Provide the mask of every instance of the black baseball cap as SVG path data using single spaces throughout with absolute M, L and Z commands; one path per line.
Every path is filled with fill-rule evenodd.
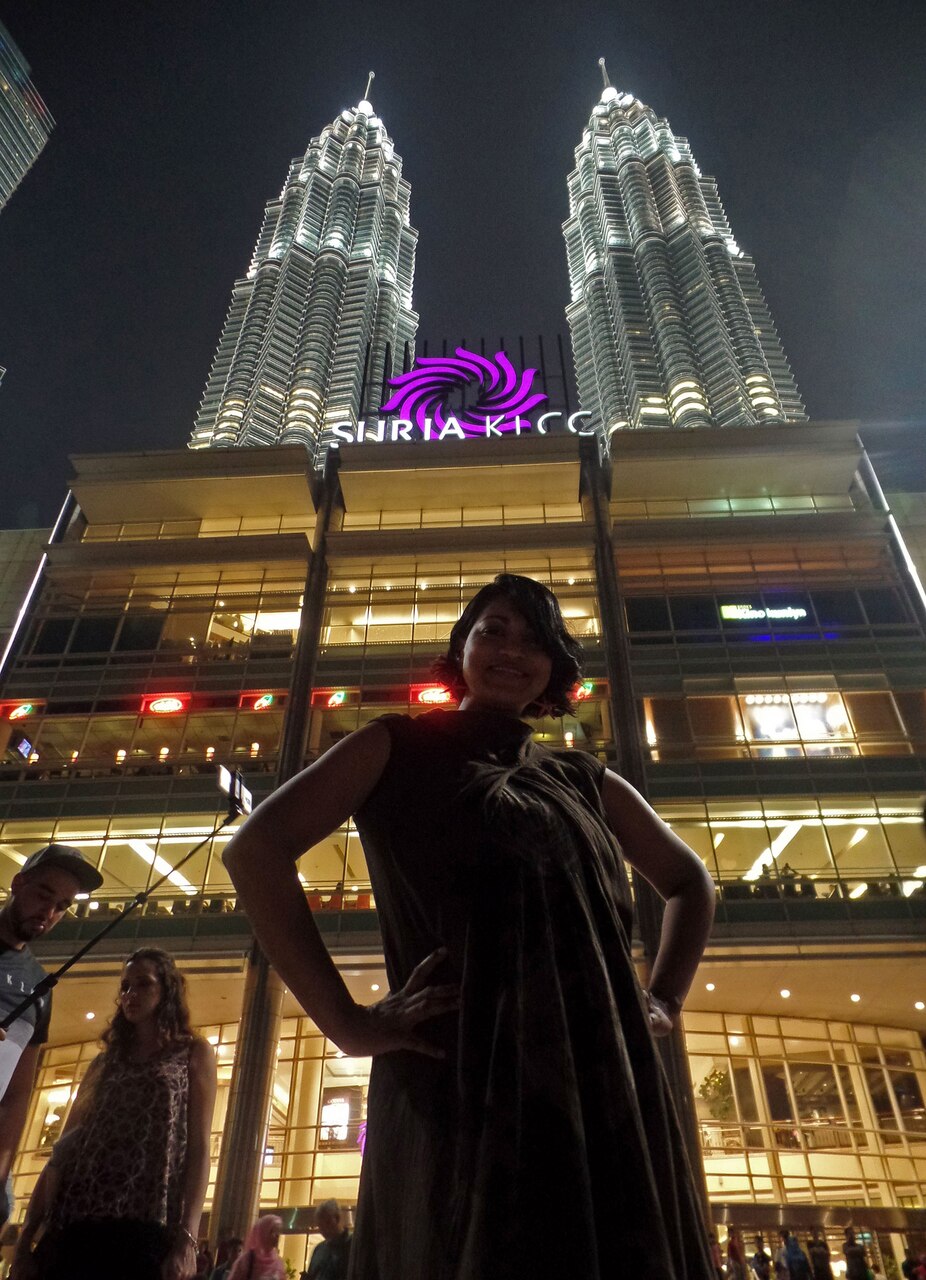
M 21 868 L 21 872 L 29 872 L 42 867 L 57 867 L 71 874 L 78 882 L 81 893 L 91 893 L 99 888 L 103 882 L 103 877 L 87 860 L 77 848 L 63 844 L 51 843 L 32 854 Z

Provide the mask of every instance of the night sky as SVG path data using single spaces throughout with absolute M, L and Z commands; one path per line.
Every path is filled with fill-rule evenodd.
M 362 98 L 368 68 L 377 71 L 371 98 L 404 162 L 419 239 L 414 299 L 423 339 L 566 335 L 567 274 L 560 225 L 568 213 L 565 177 L 601 84 L 596 58 L 606 56 L 613 84 L 647 102 L 690 142 L 703 173 L 715 175 L 738 244 L 751 255 L 809 412 L 815 419 L 858 418 L 889 483 L 902 477 L 926 487 L 926 450 L 918 443 L 926 415 L 926 9 L 920 0 L 723 0 L 509 5 L 269 0 L 169 3 L 12 0 L 0 15 L 32 67 L 33 80 L 58 123 L 50 142 L 0 217 L 0 363 L 9 369 L 0 389 L 0 439 L 3 449 L 0 528 L 48 523 L 65 495 L 71 453 L 177 448 L 186 445 L 234 283 L 247 267 L 266 200 L 281 190 L 289 162 L 339 111 Z

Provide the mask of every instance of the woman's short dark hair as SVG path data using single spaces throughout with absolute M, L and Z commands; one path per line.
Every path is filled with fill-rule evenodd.
M 158 1036 L 162 1049 L 189 1042 L 193 1037 L 187 1000 L 185 979 L 168 953 L 156 948 L 141 948 L 127 958 L 124 968 L 135 962 L 148 961 L 156 971 L 161 988 L 161 999 L 156 1011 Z M 101 1037 L 107 1053 L 121 1058 L 127 1054 L 134 1040 L 135 1030 L 118 1005 L 110 1024 Z
M 447 652 L 436 660 L 432 668 L 434 675 L 460 700 L 467 692 L 462 670 L 463 651 L 468 637 L 479 617 L 494 600 L 504 599 L 525 619 L 543 650 L 552 660 L 552 671 L 547 688 L 538 700 L 525 709 L 525 714 L 562 716 L 574 711 L 572 694 L 581 676 L 582 645 L 568 632 L 557 600 L 551 591 L 534 579 L 502 572 L 470 600 L 451 632 Z

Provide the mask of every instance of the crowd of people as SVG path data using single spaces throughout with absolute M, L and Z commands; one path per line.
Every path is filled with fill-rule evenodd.
M 712 1259 L 717 1280 L 834 1280 L 831 1251 L 822 1228 L 815 1228 L 802 1245 L 796 1234 L 785 1228 L 779 1230 L 777 1244 L 767 1246 L 762 1234 L 754 1238 L 754 1252 L 749 1252 L 738 1229 L 732 1226 L 728 1230 L 725 1253 L 713 1232 L 710 1237 Z M 885 1280 L 852 1227 L 845 1227 L 842 1249 L 845 1266 L 845 1280 Z M 903 1267 L 904 1280 L 926 1280 L 926 1258 L 918 1259 L 907 1249 L 907 1259 Z
M 356 1230 L 348 1231 L 333 1200 L 317 1206 L 320 1235 L 303 1280 L 512 1280 L 627 1275 L 639 1280 L 752 1280 L 821 1280 L 830 1274 L 827 1245 L 815 1237 L 806 1251 L 785 1231 L 774 1259 L 762 1247 L 749 1259 L 738 1233 L 731 1230 L 725 1262 L 708 1237 L 656 1041 L 672 1034 L 710 932 L 715 898 L 713 882 L 701 861 L 627 782 L 591 755 L 537 745 L 525 717 L 567 715 L 580 677 L 581 647 L 566 627 L 555 596 L 532 579 L 502 573 L 467 604 L 434 671 L 456 698 L 457 708 L 383 717 L 342 740 L 255 810 L 226 847 L 225 862 L 261 946 L 302 1008 L 345 1054 L 373 1058 Z M 192 1029 L 183 976 L 167 953 L 146 947 L 131 954 L 122 971 L 116 1008 L 28 1205 L 12 1263 L 12 1280 L 285 1280 L 278 1216 L 261 1216 L 245 1238 L 225 1238 L 215 1259 L 197 1239 L 209 1173 L 209 1141 L 216 1086 L 215 1053 Z M 390 993 L 372 1006 L 356 1004 L 324 945 L 296 871 L 297 859 L 352 817 L 361 835 L 377 900 Z M 51 844 L 26 860 L 0 913 L 0 1015 L 9 1014 L 44 975 L 27 944 L 49 932 L 77 897 L 99 888 L 101 877 L 75 848 Z M 10 1218 L 9 1175 L 24 1125 L 39 1049 L 47 1041 L 52 998 L 44 994 L 15 1020 L 0 1045 L 0 1223 Z M 660 943 L 643 988 L 634 964 L 628 863 L 666 902 Z M 865 1250 L 846 1242 L 847 1280 L 866 1280 Z

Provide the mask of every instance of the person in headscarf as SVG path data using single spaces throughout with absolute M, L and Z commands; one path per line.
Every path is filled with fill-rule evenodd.
M 286 1270 L 277 1248 L 283 1224 L 280 1217 L 269 1214 L 261 1217 L 252 1227 L 245 1242 L 245 1247 L 230 1273 L 229 1280 L 286 1280 Z

